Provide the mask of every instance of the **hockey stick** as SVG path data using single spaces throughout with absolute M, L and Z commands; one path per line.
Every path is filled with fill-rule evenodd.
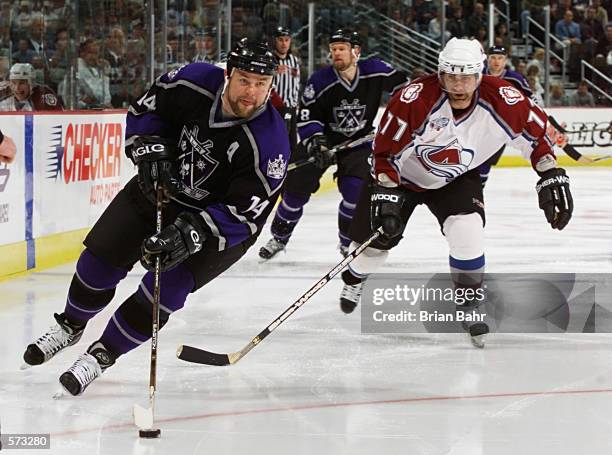
M 361 245 L 353 251 L 349 253 L 346 257 L 290 306 L 279 316 L 239 351 L 227 354 L 223 354 L 215 353 L 187 345 L 180 345 L 177 352 L 177 358 L 188 362 L 219 366 L 224 366 L 236 363 L 256 346 L 282 323 L 330 281 L 358 256 L 374 241 L 383 233 L 381 226 Z
M 158 438 L 161 434 L 161 430 L 154 428 L 154 412 L 156 385 L 156 374 L 158 343 L 160 312 L 161 258 L 159 253 L 155 260 L 154 285 L 153 294 L 152 317 L 152 330 L 150 360 L 149 395 L 149 408 L 144 408 L 135 403 L 133 409 L 134 423 L 139 429 L 139 436 L 142 438 Z M 156 233 L 159 234 L 162 229 L 162 215 L 164 195 L 164 191 L 162 186 L 158 183 L 156 198 Z
M 352 141 L 344 142 L 328 150 L 328 153 L 335 154 L 358 146 L 370 141 L 374 139 L 375 133 L 370 133 L 370 134 Z M 315 163 L 315 157 L 311 156 L 309 158 L 292 163 L 288 165 L 287 170 L 289 172 L 311 163 Z
M 611 155 L 606 155 L 596 158 L 592 158 L 585 156 L 576 149 L 575 147 L 568 143 L 566 143 L 562 148 L 565 153 L 571 158 L 578 162 L 585 164 L 589 164 L 595 162 L 607 159 L 611 157 Z M 610 127 L 607 129 L 601 129 L 573 131 L 568 131 L 558 123 L 554 117 L 548 115 L 548 120 L 555 130 L 565 135 L 570 134 L 589 132 L 596 131 L 609 131 Z
M 548 116 L 548 120 L 556 129 L 564 134 L 576 134 L 598 132 L 600 131 L 605 132 L 612 134 L 612 121 L 607 127 L 593 128 L 589 128 L 585 125 L 581 128 L 577 130 L 568 130 L 559 124 L 559 123 L 553 116 Z

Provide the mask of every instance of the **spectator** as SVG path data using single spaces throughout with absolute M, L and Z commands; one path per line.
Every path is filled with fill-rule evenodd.
M 19 5 L 19 12 L 15 20 L 17 28 L 22 30 L 26 30 L 30 27 L 32 19 L 31 10 L 31 5 L 30 1 L 26 0 L 22 0 Z
M 532 95 L 531 99 L 538 105 L 540 106 L 544 106 L 544 102 L 540 91 L 539 93 L 538 90 L 539 83 L 536 76 L 528 76 L 527 79 Z
M 78 67 L 76 77 L 76 84 L 77 106 L 79 109 L 92 108 L 102 108 L 111 107 L 111 97 L 109 79 L 104 73 L 103 67 L 104 63 L 100 58 L 100 47 L 97 41 L 89 38 L 80 45 L 79 50 Z M 68 86 L 66 79 L 64 83 L 63 99 L 67 99 L 67 95 L 66 90 Z
M 519 59 L 517 64 L 516 65 L 516 71 L 526 77 L 527 73 L 527 66 L 525 61 L 521 59 Z
M 577 88 L 576 92 L 570 97 L 570 105 L 575 106 L 595 107 L 595 101 L 593 95 L 589 91 L 588 85 L 586 81 L 580 81 Z
M 581 37 L 580 28 L 579 24 L 573 21 L 574 16 L 571 9 L 567 9 L 564 13 L 563 19 L 558 21 L 555 25 L 555 35 L 562 41 L 567 45 L 573 44 L 577 44 L 581 43 Z
M 540 83 L 542 82 L 545 74 L 544 62 L 545 56 L 545 49 L 539 47 L 534 50 L 533 57 L 527 64 L 526 67 L 526 73 L 528 74 L 530 67 L 535 66 L 538 68 L 538 75 Z
M 213 64 L 226 60 L 225 53 L 218 54 L 217 49 L 217 32 L 215 27 L 209 27 L 205 29 L 197 32 L 194 40 L 195 54 L 191 61 L 194 62 L 205 62 Z
M 551 91 L 550 96 L 549 103 L 548 107 L 558 107 L 569 106 L 569 99 L 565 93 L 563 87 L 559 83 L 555 83 L 551 85 Z
M 467 27 L 469 36 L 474 37 L 478 37 L 480 29 L 483 28 L 487 31 L 487 18 L 485 12 L 484 6 L 481 2 L 476 2 L 472 13 L 467 19 Z
M 603 7 L 601 3 L 602 3 L 601 0 L 593 0 L 591 5 L 595 8 L 596 12 L 596 17 L 600 22 L 603 25 L 608 24 L 608 11 Z
M 500 46 L 505 48 L 507 52 L 507 56 L 511 58 L 512 52 L 512 45 L 511 38 L 509 34 L 506 22 L 501 21 L 496 27 L 495 30 L 495 41 L 496 39 L 495 45 Z
M 124 94 L 124 91 L 122 86 L 125 82 L 126 74 L 125 68 L 126 64 L 125 58 L 126 52 L 126 45 L 125 36 L 120 27 L 113 27 L 110 31 L 109 36 L 106 41 L 104 53 L 104 58 L 109 64 L 110 73 L 109 74 L 109 84 L 111 96 L 111 104 L 115 107 L 122 107 L 127 104 L 127 98 Z
M 448 30 L 453 37 L 461 38 L 467 36 L 468 36 L 467 26 L 466 22 L 463 17 L 463 7 L 459 6 L 452 9 L 451 18 L 448 22 Z
M 537 90 L 536 90 L 539 95 L 543 96 L 544 90 L 541 81 L 543 82 L 543 77 L 540 73 L 539 67 L 536 65 L 532 65 L 527 67 L 527 72 L 526 70 L 527 76 L 527 80 L 530 76 L 536 79 L 536 84 Z
M 592 40 L 596 43 L 604 37 L 604 30 L 603 25 L 597 17 L 596 12 L 596 8 L 590 5 L 587 9 L 587 14 L 585 18 L 580 25 L 582 39 L 583 41 Z
M 27 63 L 16 63 L 11 67 L 9 75 L 10 83 L 10 95 L 6 98 L 0 101 L 0 111 L 32 111 L 61 110 L 62 106 L 55 94 L 49 87 L 33 84 L 33 67 Z
M 606 24 L 605 34 L 603 38 L 598 42 L 595 52 L 596 55 L 600 55 L 611 60 L 608 64 L 612 66 L 612 23 Z
M 12 54 L 12 60 L 17 63 L 31 63 L 33 58 L 36 54 L 33 50 L 29 49 L 29 44 L 27 39 L 24 38 L 19 40 L 18 46 L 18 50 Z

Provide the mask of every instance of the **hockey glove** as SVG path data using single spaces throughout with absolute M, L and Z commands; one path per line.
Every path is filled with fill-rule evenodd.
M 203 226 L 203 222 L 198 215 L 188 212 L 182 212 L 172 224 L 163 229 L 160 233 L 145 240 L 142 247 L 142 257 L 140 262 L 148 271 L 155 271 L 155 260 L 158 254 L 161 258 L 161 271 L 164 272 L 172 269 L 176 267 L 191 255 L 196 253 L 201 250 L 206 237 L 206 232 Z
M 537 184 L 536 189 L 538 196 L 539 206 L 544 212 L 547 220 L 553 229 L 561 230 L 567 225 L 571 218 L 573 210 L 573 201 L 569 185 L 570 180 L 563 168 L 555 168 L 540 173 L 541 177 Z
M 151 200 L 155 200 L 155 191 L 157 183 L 163 187 L 166 199 L 181 192 L 184 186 L 178 174 L 178 164 L 175 158 L 176 155 L 174 147 L 169 140 L 161 137 L 153 136 L 143 136 L 136 138 L 132 146 L 128 149 L 128 153 L 131 159 L 138 168 L 138 182 L 142 192 Z
M 383 228 L 383 234 L 388 238 L 393 238 L 401 235 L 404 228 L 401 214 L 401 210 L 404 200 L 404 193 L 398 188 L 389 188 L 374 184 L 371 188 L 371 224 L 372 230 L 377 230 L 381 225 Z
M 321 135 L 316 135 L 310 139 L 307 144 L 307 152 L 310 157 L 314 158 L 313 164 L 320 169 L 325 169 L 327 168 L 336 162 L 335 154 L 330 152 L 327 145 L 327 140 L 325 136 Z

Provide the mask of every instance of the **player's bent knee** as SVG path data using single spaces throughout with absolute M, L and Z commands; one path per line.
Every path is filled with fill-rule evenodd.
M 356 275 L 367 275 L 376 272 L 385 262 L 389 253 L 387 250 L 382 250 L 370 247 L 368 247 L 356 258 L 352 262 L 349 267 L 352 272 Z M 357 242 L 352 242 L 350 248 L 351 251 L 359 246 Z
M 448 217 L 444 222 L 443 227 L 443 231 L 449 246 L 450 254 L 453 258 L 460 259 L 472 259 L 480 256 L 484 254 L 484 228 L 481 216 L 477 213 L 472 213 L 468 214 L 454 215 Z

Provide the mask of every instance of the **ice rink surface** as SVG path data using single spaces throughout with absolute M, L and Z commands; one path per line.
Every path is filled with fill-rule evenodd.
M 183 342 L 219 352 L 236 352 L 338 262 L 336 223 L 337 191 L 314 196 L 286 252 L 262 265 L 256 253 L 269 236 L 268 227 L 246 257 L 218 279 L 190 297 L 185 309 L 175 315 L 161 333 L 156 417 L 163 434 L 159 440 L 139 440 L 130 416 L 133 403 L 147 405 L 149 344 L 123 357 L 80 397 L 51 398 L 59 388 L 58 377 L 101 332 L 110 314 L 137 287 L 142 269 L 134 270 L 120 286 L 112 305 L 90 323 L 81 342 L 42 366 L 20 371 L 24 347 L 53 324 L 52 313 L 62 311 L 74 263 L 0 283 L 0 418 L 2 433 L 51 433 L 51 450 L 24 450 L 14 453 L 53 454 L 364 454 L 603 454 L 612 452 L 612 336 L 601 334 L 491 334 L 485 350 L 475 350 L 464 335 L 361 335 L 359 314 L 345 315 L 338 308 L 341 280 L 332 281 L 239 363 L 228 368 L 185 364 L 174 357 L 177 345 Z M 563 233 L 551 230 L 537 205 L 535 173 L 528 168 L 494 169 L 484 194 L 487 207 L 487 270 L 491 272 L 612 272 L 612 168 L 570 168 L 575 205 L 574 219 Z M 448 252 L 435 220 L 425 208 L 418 208 L 384 270 L 395 272 L 448 272 Z

